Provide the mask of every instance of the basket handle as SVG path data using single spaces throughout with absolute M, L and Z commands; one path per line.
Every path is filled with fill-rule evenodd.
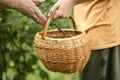
M 41 38 L 45 40 L 46 38 L 47 30 L 51 21 L 53 20 L 53 16 L 50 16 L 46 22 L 43 32 L 41 36 L 43 37 Z M 68 17 L 70 18 L 73 24 L 73 26 L 76 32 L 78 29 L 78 28 L 73 17 L 72 16 Z

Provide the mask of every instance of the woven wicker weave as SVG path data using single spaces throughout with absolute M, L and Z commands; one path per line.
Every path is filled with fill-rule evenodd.
M 47 29 L 51 20 L 52 20 L 52 17 L 50 17 L 47 22 L 45 26 L 45 28 L 43 32 L 39 32 L 35 35 L 34 42 L 35 48 L 38 55 L 43 64 L 47 69 L 55 72 L 68 73 L 72 73 L 79 72 L 84 68 L 88 61 L 90 56 L 91 51 L 90 50 L 87 44 L 86 36 L 85 32 L 77 31 L 77 27 L 76 26 L 73 18 L 71 16 L 71 19 L 73 23 L 75 30 L 68 29 L 64 29 L 63 32 L 67 35 L 64 35 L 58 31 L 56 30 L 47 31 Z

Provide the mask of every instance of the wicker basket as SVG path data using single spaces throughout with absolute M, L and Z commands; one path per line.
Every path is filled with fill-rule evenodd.
M 63 32 L 67 35 L 64 35 L 58 31 L 56 30 L 47 31 L 47 29 L 53 17 L 50 17 L 47 21 L 45 28 L 43 32 L 38 32 L 35 36 L 34 41 L 34 45 L 37 53 L 40 59 L 43 64 L 47 69 L 55 72 L 68 73 L 72 73 L 79 72 L 84 68 L 88 61 L 91 53 L 91 51 L 88 46 L 87 43 L 86 36 L 85 32 L 79 31 L 77 31 L 77 26 L 76 26 L 73 18 L 71 16 L 70 18 L 72 21 L 74 26 L 74 30 L 68 29 L 64 29 Z

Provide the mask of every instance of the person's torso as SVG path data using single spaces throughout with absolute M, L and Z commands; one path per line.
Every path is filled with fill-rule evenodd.
M 93 51 L 94 50 L 108 48 L 119 45 L 120 43 L 120 24 L 119 26 L 120 22 L 120 0 L 91 0 L 89 1 L 75 6 L 74 11 L 75 16 L 75 20 L 80 30 L 82 30 L 87 32 L 87 36 L 89 43 L 89 45 Z

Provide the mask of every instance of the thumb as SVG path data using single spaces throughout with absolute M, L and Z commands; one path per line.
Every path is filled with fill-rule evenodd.
M 48 16 L 50 16 L 54 15 L 59 7 L 60 6 L 56 3 L 50 10 L 48 14 Z

